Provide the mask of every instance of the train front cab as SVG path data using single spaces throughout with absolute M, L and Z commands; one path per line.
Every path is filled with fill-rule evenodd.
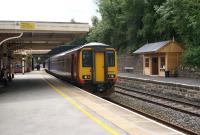
M 117 59 L 116 54 L 117 56 L 115 49 L 111 48 L 102 48 L 103 47 L 95 48 L 83 48 L 80 52 L 80 62 L 79 73 L 80 83 L 83 84 L 89 84 L 95 87 L 92 87 L 97 90 L 95 91 L 104 91 L 112 89 L 113 86 L 117 79 Z

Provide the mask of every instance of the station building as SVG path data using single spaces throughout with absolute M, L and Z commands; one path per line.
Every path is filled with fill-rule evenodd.
M 142 54 L 143 56 L 143 74 L 145 75 L 149 75 L 166 76 L 167 73 L 167 76 L 176 74 L 176 71 L 181 61 L 181 56 L 184 51 L 184 50 L 183 46 L 175 41 L 161 41 L 163 42 L 150 43 L 146 44 L 134 52 L 136 54 Z

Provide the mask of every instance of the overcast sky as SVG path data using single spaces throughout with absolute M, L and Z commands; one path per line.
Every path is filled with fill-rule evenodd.
M 97 15 L 96 11 L 97 7 L 95 3 L 95 0 L 0 0 L 1 5 L 0 12 L 0 20 L 24 21 L 49 21 L 64 22 L 68 22 L 73 18 L 74 18 L 76 22 L 87 22 L 91 24 L 91 18 L 93 15 Z

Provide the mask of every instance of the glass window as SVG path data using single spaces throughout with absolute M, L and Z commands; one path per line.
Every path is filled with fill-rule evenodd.
M 149 58 L 145 58 L 145 67 L 149 67 Z
M 113 51 L 107 51 L 107 62 L 108 66 L 115 66 L 115 52 Z
M 161 57 L 160 60 L 160 68 L 166 69 L 165 68 L 165 57 Z
M 92 51 L 90 50 L 83 50 L 82 53 L 82 60 L 83 64 L 82 62 L 83 67 L 91 67 L 92 65 Z

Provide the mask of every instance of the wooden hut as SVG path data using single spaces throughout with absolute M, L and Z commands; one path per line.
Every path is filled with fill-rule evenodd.
M 146 44 L 145 45 L 134 52 L 136 54 L 142 54 L 143 56 L 143 71 L 144 75 L 151 75 L 166 76 L 166 72 L 168 74 L 174 74 L 176 69 L 180 64 L 181 53 L 182 54 L 184 50 L 184 48 L 180 44 L 174 41 L 161 41 L 163 42 L 159 42 Z

